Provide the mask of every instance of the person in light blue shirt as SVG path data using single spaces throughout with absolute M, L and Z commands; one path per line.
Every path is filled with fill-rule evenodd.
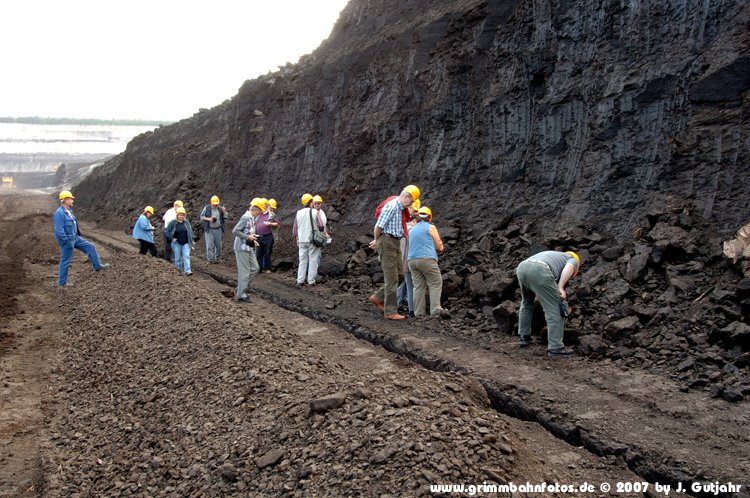
M 153 232 L 155 229 L 150 222 L 150 218 L 154 216 L 154 208 L 151 206 L 146 206 L 143 212 L 137 220 L 133 229 L 132 237 L 138 241 L 140 245 L 140 254 L 145 255 L 148 251 L 153 257 L 157 257 L 157 250 L 153 238 Z
M 409 242 L 407 259 L 414 284 L 414 316 L 421 316 L 426 314 L 426 296 L 429 291 L 430 307 L 430 315 L 436 316 L 445 311 L 441 308 L 442 278 L 438 263 L 438 254 L 443 252 L 444 246 L 437 229 L 432 223 L 432 212 L 428 206 L 421 206 L 418 211 L 419 222 L 409 232 Z
M 75 198 L 70 191 L 65 190 L 59 193 L 60 206 L 54 214 L 54 233 L 61 250 L 61 257 L 58 274 L 58 285 L 63 288 L 68 287 L 68 274 L 69 266 L 73 259 L 74 249 L 78 249 L 87 255 L 95 271 L 99 271 L 110 265 L 106 263 L 102 263 L 95 246 L 82 237 L 75 217 L 72 210 Z

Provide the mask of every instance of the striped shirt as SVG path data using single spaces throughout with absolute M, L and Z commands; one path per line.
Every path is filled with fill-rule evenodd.
M 401 203 L 398 197 L 397 197 L 384 205 L 375 226 L 382 229 L 384 233 L 389 234 L 397 238 L 404 237 L 404 232 L 402 220 L 402 212 L 405 208 Z

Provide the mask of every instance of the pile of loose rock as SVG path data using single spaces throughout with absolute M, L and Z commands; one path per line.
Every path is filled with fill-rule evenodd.
M 454 317 L 440 329 L 477 341 L 489 342 L 515 334 L 520 296 L 514 270 L 520 261 L 541 249 L 576 250 L 584 262 L 580 276 L 571 282 L 570 303 L 576 311 L 566 326 L 566 344 L 576 344 L 579 353 L 596 358 L 602 357 L 666 373 L 681 381 L 682 390 L 704 389 L 729 401 L 740 401 L 750 394 L 750 262 L 740 256 L 733 262 L 722 255 L 722 239 L 712 235 L 711 228 L 684 203 L 675 202 L 675 206 L 647 216 L 640 225 L 620 237 L 603 235 L 585 227 L 572 227 L 551 235 L 535 233 L 533 221 L 504 219 L 493 228 L 477 234 L 456 220 L 438 228 L 448 248 L 440 263 L 443 273 L 443 300 Z M 352 249 L 339 284 L 343 289 L 365 295 L 383 280 L 377 259 L 365 245 L 371 238 L 363 236 Z M 545 338 L 543 313 L 538 309 L 534 321 L 535 334 Z
M 523 443 L 509 431 L 505 419 L 488 408 L 484 390 L 460 376 L 430 372 L 406 362 L 373 356 L 387 353 L 333 357 L 322 355 L 298 333 L 301 325 L 259 305 L 239 306 L 217 292 L 207 292 L 199 281 L 181 277 L 162 260 L 124 255 L 108 271 L 76 279 L 77 285 L 60 296 L 66 317 L 64 361 L 52 377 L 62 414 L 51 430 L 52 450 L 47 462 L 50 478 L 46 492 L 50 496 L 156 495 L 208 496 L 227 495 L 427 495 L 430 484 L 449 481 L 471 483 L 512 478 L 518 466 L 525 466 L 523 477 L 529 477 L 531 461 Z M 78 264 L 73 272 L 89 270 Z

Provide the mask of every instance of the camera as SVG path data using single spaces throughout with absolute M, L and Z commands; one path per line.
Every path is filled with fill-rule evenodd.
M 563 317 L 568 317 L 572 313 L 572 309 L 569 305 L 567 301 L 568 300 L 561 300 L 559 305 L 560 309 L 560 315 Z

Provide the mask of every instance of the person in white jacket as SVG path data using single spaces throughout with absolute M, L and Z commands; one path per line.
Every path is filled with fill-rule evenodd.
M 313 207 L 313 196 L 307 193 L 302 196 L 301 200 L 303 208 L 297 211 L 293 228 L 293 234 L 297 243 L 299 251 L 299 262 L 296 287 L 300 288 L 307 282 L 308 285 L 315 285 L 315 279 L 317 275 L 321 248 L 317 246 L 312 242 L 313 234 L 313 230 L 319 230 L 326 225 L 325 219 L 320 219 L 324 216 L 320 210 Z

